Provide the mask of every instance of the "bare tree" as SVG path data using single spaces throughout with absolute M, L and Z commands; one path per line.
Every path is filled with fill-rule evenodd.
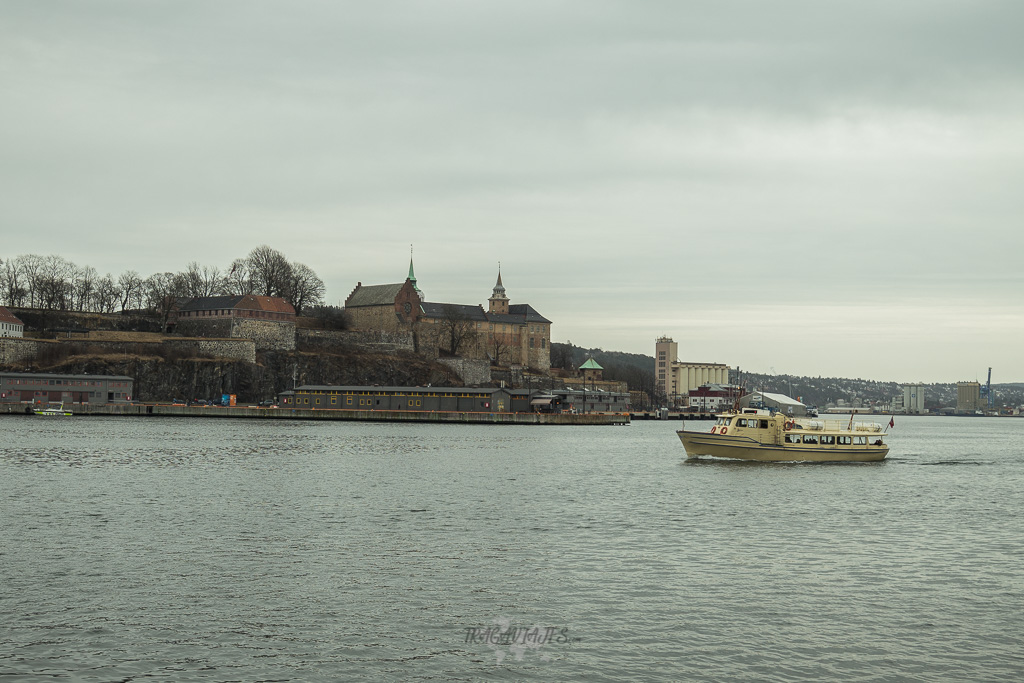
M 247 258 L 251 277 L 253 282 L 253 293 L 257 295 L 283 297 L 288 298 L 289 290 L 292 280 L 292 266 L 282 253 L 266 245 L 261 245 L 251 251 Z
M 48 255 L 42 259 L 37 275 L 36 287 L 39 299 L 38 303 L 39 307 L 50 310 L 68 310 L 73 296 L 73 290 L 71 280 L 75 269 L 75 265 L 58 255 Z
M 120 275 L 117 282 L 120 295 L 120 305 L 122 311 L 128 310 L 132 308 L 137 308 L 142 306 L 143 281 L 139 273 L 133 270 L 128 270 Z
M 209 297 L 220 293 L 224 287 L 223 280 L 217 267 L 201 266 L 195 261 L 189 263 L 187 269 L 182 275 L 186 296 L 195 297 Z
M 475 339 L 476 335 L 475 323 L 467 313 L 454 305 L 445 305 L 442 311 L 442 316 L 439 324 L 441 337 L 447 342 L 447 352 L 454 357 L 464 345 Z
M 250 265 L 247 259 L 235 259 L 223 279 L 223 293 L 229 295 L 245 295 L 254 293 L 254 285 Z
M 120 299 L 121 292 L 117 284 L 109 273 L 97 280 L 93 296 L 93 308 L 102 313 L 112 313 L 117 305 Z
M 36 307 L 40 306 L 40 294 L 39 289 L 41 276 L 40 272 L 43 265 L 43 257 L 33 254 L 27 254 L 18 257 L 21 267 L 27 293 L 28 303 L 28 307 Z
M 184 296 L 185 290 L 183 275 L 167 272 L 155 274 L 146 279 L 143 286 L 144 288 L 146 305 L 152 312 L 161 317 L 163 329 L 166 331 L 170 316 L 176 306 L 178 297 Z
M 300 263 L 293 263 L 291 267 L 291 281 L 288 289 L 289 293 L 289 302 L 295 309 L 297 315 L 304 315 L 309 308 L 317 306 L 322 303 L 325 287 L 323 282 L 310 267 Z
M 85 311 L 91 309 L 92 299 L 95 289 L 98 274 L 95 268 L 91 266 L 84 266 L 82 267 L 74 267 L 71 282 L 71 296 L 70 307 L 77 311 Z
M 19 307 L 23 305 L 28 293 L 25 283 L 24 269 L 19 256 L 14 259 L 8 259 L 0 269 L 0 296 L 7 306 Z
M 500 334 L 496 333 L 492 335 L 490 347 L 492 354 L 492 364 L 497 365 L 501 365 L 503 360 L 508 357 L 509 349 L 509 341 L 506 334 Z

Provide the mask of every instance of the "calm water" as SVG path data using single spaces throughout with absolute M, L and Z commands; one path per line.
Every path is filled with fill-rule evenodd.
M 939 681 L 1015 680 L 1024 677 L 1024 419 L 897 418 L 888 462 L 850 465 L 768 465 L 724 462 L 686 463 L 671 421 L 596 428 L 279 423 L 191 419 L 78 418 L 54 420 L 14 416 L 0 418 L 4 436 L 0 454 L 0 679 L 233 681 L 368 680 L 752 680 Z M 484 630 L 538 627 L 512 645 Z

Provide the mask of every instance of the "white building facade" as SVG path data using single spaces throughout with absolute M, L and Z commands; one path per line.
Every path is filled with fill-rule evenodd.
M 0 337 L 6 337 L 23 338 L 24 326 L 21 320 L 12 314 L 6 307 L 0 306 Z

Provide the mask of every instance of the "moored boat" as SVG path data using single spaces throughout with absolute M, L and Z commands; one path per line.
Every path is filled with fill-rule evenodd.
M 703 456 L 758 461 L 795 462 L 866 462 L 883 460 L 890 450 L 884 442 L 883 426 L 877 423 L 840 420 L 813 420 L 789 417 L 779 413 L 761 409 L 744 409 L 718 415 L 716 423 L 708 433 L 683 430 L 677 432 L 689 459 Z
M 69 409 L 66 409 L 62 403 L 58 404 L 49 404 L 44 408 L 35 408 L 31 411 L 36 415 L 47 416 L 72 416 L 73 412 Z

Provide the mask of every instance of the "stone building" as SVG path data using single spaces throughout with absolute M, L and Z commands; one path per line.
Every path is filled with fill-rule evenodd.
M 419 288 L 410 259 L 409 275 L 404 282 L 380 285 L 363 285 L 360 281 L 345 301 L 345 309 L 355 329 L 388 333 L 408 332 L 414 336 L 416 351 L 429 357 L 450 356 L 485 359 L 496 365 L 521 365 L 545 371 L 550 368 L 550 321 L 528 304 L 511 304 L 499 273 L 486 310 L 480 305 L 428 302 Z
M 388 333 L 410 332 L 423 316 L 423 296 L 416 283 L 412 260 L 410 260 L 409 274 L 405 281 L 400 283 L 363 286 L 362 281 L 358 283 L 345 302 L 345 310 L 355 329 Z
M 603 378 L 603 367 L 598 364 L 593 358 L 589 358 L 579 368 L 583 376 L 584 382 L 588 382 L 601 381 Z
M 174 332 L 185 336 L 252 339 L 258 350 L 293 350 L 295 346 L 295 310 L 284 298 L 250 295 L 201 297 L 189 300 L 176 311 L 174 318 Z

